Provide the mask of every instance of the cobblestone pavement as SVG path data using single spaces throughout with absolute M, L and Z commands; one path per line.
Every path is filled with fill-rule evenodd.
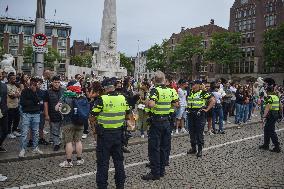
M 45 153 L 42 155 L 38 155 L 30 153 L 26 153 L 26 157 L 24 158 L 19 159 L 18 156 L 20 149 L 19 150 L 20 142 L 20 138 L 18 137 L 15 139 L 9 139 L 7 138 L 4 142 L 3 146 L 8 150 L 8 151 L 9 152 L 0 154 L 0 163 L 25 160 L 30 159 L 36 159 L 38 158 L 64 155 L 65 153 L 63 147 L 60 148 L 59 151 L 55 152 L 53 150 L 52 145 L 44 146 L 45 145 L 40 145 L 40 149 Z M 94 139 L 91 133 L 90 132 L 87 138 L 87 139 L 82 140 L 84 149 L 87 152 L 94 151 L 95 148 Z M 142 143 L 147 141 L 147 139 L 144 139 L 140 138 L 140 133 L 138 130 L 134 132 L 132 132 L 132 136 L 134 136 L 130 139 L 129 143 L 132 144 Z M 224 125 L 224 129 L 233 128 L 237 126 L 233 124 L 234 118 L 235 117 L 229 117 L 229 121 L 233 122 L 232 123 Z M 246 123 L 246 125 L 255 123 L 259 121 L 259 117 L 253 116 L 251 122 Z M 45 138 L 48 142 L 50 137 L 48 132 L 45 136 Z M 44 130 L 49 131 L 49 127 L 47 123 Z M 178 137 L 181 135 L 179 134 L 174 137 Z
M 204 155 L 202 159 L 197 159 L 196 156 L 188 155 L 184 155 L 189 146 L 189 136 L 174 138 L 172 144 L 172 157 L 170 161 L 170 165 L 167 169 L 165 177 L 157 181 L 152 181 L 146 182 L 140 179 L 141 174 L 147 173 L 150 170 L 144 167 L 147 160 L 147 143 L 130 146 L 131 154 L 125 154 L 125 160 L 127 179 L 125 188 L 133 189 L 148 188 L 176 188 L 180 189 L 201 188 L 284 188 L 284 152 L 279 153 L 275 153 L 259 150 L 258 147 L 262 142 L 264 136 L 260 136 L 263 132 L 260 124 L 255 124 L 236 129 L 227 130 L 225 135 L 205 135 L 205 142 L 206 140 Z M 78 166 L 68 169 L 59 168 L 58 164 L 64 160 L 64 156 L 60 156 L 7 163 L 0 163 L 0 173 L 4 175 L 8 176 L 8 181 L 0 183 L 0 188 L 9 188 L 22 186 L 38 188 L 96 188 L 95 179 L 95 173 L 96 169 L 94 152 L 83 153 L 85 164 L 79 167 Z M 114 171 L 110 168 L 109 177 L 109 188 L 115 188 L 114 181 Z M 284 142 L 284 125 L 283 123 L 276 128 L 281 130 L 277 133 L 281 142 Z M 283 143 L 282 148 L 284 149 Z

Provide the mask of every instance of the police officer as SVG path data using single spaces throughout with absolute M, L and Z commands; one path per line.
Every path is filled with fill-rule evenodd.
M 197 157 L 202 157 L 202 150 L 204 143 L 204 138 L 203 133 L 205 125 L 206 115 L 207 112 L 214 106 L 215 102 L 215 101 L 214 97 L 210 94 L 206 92 L 201 90 L 200 86 L 202 82 L 198 80 L 194 80 L 196 81 L 193 81 L 193 85 L 191 90 L 187 99 L 188 105 L 188 121 L 190 137 L 191 149 L 186 153 L 189 154 L 196 154 L 196 151 L 197 153 Z M 206 108 L 206 101 L 208 101 L 209 99 L 209 104 Z M 196 146 L 197 144 L 198 148 L 197 152 Z
M 116 188 L 124 188 L 125 178 L 126 178 L 124 169 L 122 148 L 123 142 L 123 127 L 125 119 L 129 112 L 129 107 L 126 100 L 124 96 L 116 93 L 115 90 L 114 84 L 112 80 L 108 80 L 104 82 L 104 87 L 106 94 L 101 96 L 95 101 L 94 106 L 91 112 L 90 122 L 94 130 L 94 125 L 96 125 L 95 130 L 96 135 L 97 133 L 97 146 L 96 151 L 97 163 L 96 182 L 99 189 L 103 189 L 107 188 L 108 183 L 107 182 L 108 179 L 109 161 L 111 155 L 112 157 L 115 169 L 115 180 Z
M 268 96 L 265 99 L 265 106 L 264 117 L 266 121 L 264 128 L 264 143 L 258 148 L 265 150 L 269 150 L 270 139 L 271 139 L 273 144 L 274 144 L 274 148 L 270 151 L 280 153 L 281 149 L 280 148 L 280 143 L 279 143 L 277 135 L 275 131 L 275 126 L 276 122 L 279 118 L 280 115 L 279 112 L 282 108 L 279 101 L 279 97 L 274 92 L 274 84 L 271 84 L 271 85 L 267 87 L 267 92 Z
M 169 151 L 170 146 L 171 134 L 169 119 L 169 116 L 171 109 L 172 104 L 177 106 L 177 99 L 173 98 L 172 90 L 165 86 L 165 76 L 163 72 L 157 71 L 154 76 L 155 88 L 150 91 L 149 100 L 147 105 L 150 109 L 150 116 L 149 120 L 150 126 L 148 134 L 148 153 L 150 165 L 151 172 L 147 174 L 142 176 L 142 180 L 158 180 L 165 175 L 165 167 L 166 161 Z

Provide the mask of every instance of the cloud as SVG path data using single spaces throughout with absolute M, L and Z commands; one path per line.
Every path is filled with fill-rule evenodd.
M 132 56 L 136 55 L 138 48 L 138 40 L 139 40 L 141 50 L 146 50 L 155 43 L 161 43 L 163 39 L 170 37 L 172 33 L 179 33 L 181 26 L 188 28 L 209 24 L 211 18 L 215 19 L 215 24 L 225 28 L 229 26 L 229 16 L 230 9 L 233 4 L 234 0 L 158 0 L 117 0 L 118 34 L 118 50 Z M 102 0 L 47 0 L 46 11 L 46 18 L 63 21 L 69 23 L 72 27 L 71 40 L 80 39 L 84 40 L 88 38 L 92 41 L 99 41 L 100 37 L 101 23 L 104 1 Z M 8 14 L 13 17 L 30 17 L 34 18 L 36 13 L 36 0 L 0 0 L 1 13 L 3 14 L 7 5 L 9 5 L 9 10 Z M 54 11 L 56 8 L 56 15 L 54 18 Z

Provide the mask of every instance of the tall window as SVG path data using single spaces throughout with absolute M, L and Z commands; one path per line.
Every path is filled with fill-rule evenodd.
M 27 45 L 31 45 L 32 43 L 32 37 L 30 36 L 24 36 L 24 44 Z
M 18 54 L 18 47 L 10 47 L 9 49 L 9 53 L 13 55 L 13 56 L 17 56 Z
M 62 37 L 66 38 L 67 36 L 67 30 L 59 29 L 58 30 L 58 37 Z
M 19 43 L 19 39 L 18 35 L 10 35 L 9 38 L 9 45 L 18 45 Z
M 52 28 L 45 28 L 45 32 L 46 36 L 52 36 Z
M 24 26 L 23 29 L 24 34 L 27 35 L 32 35 L 33 33 L 33 27 L 31 26 Z
M 67 56 L 66 51 L 65 49 L 59 49 L 58 51 L 59 53 L 62 58 L 66 58 L 66 54 Z
M 4 24 L 0 24 L 0 33 L 4 33 L 5 29 L 5 25 Z
M 61 48 L 59 47 L 63 48 L 61 47 L 66 48 L 66 39 L 59 39 L 58 42 L 58 47 Z
M 9 25 L 8 27 L 8 31 L 12 34 L 18 34 L 19 32 L 19 26 L 15 25 Z

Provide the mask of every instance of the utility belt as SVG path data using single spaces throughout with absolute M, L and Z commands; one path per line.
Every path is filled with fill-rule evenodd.
M 187 110 L 189 114 L 197 114 L 199 116 L 204 112 L 203 109 L 207 108 L 205 106 L 201 108 L 188 108 Z
M 124 130 L 124 126 L 122 126 L 118 128 L 105 128 L 100 124 L 98 124 L 94 127 L 96 127 L 96 133 L 100 136 L 101 136 L 106 133 L 113 134 L 122 133 Z
M 153 122 L 161 122 L 170 121 L 170 114 L 160 114 L 162 115 L 155 114 L 151 114 L 147 121 L 151 124 Z

